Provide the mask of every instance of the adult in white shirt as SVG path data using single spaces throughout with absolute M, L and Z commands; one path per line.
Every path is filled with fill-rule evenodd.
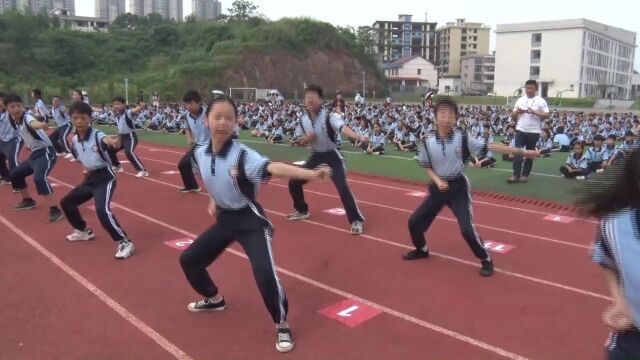
M 542 120 L 548 118 L 550 114 L 546 101 L 541 97 L 536 95 L 539 86 L 535 80 L 528 80 L 525 84 L 525 89 L 526 95 L 518 99 L 511 116 L 517 120 L 515 140 L 515 148 L 525 148 L 528 150 L 534 150 L 539 139 L 542 128 Z M 533 161 L 530 159 L 523 159 L 522 156 L 516 155 L 513 164 L 513 175 L 506 181 L 510 183 L 527 182 L 532 169 Z

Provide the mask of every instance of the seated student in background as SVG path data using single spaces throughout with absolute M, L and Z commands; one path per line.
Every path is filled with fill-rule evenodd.
M 263 115 L 261 115 L 259 120 L 258 123 L 255 128 L 252 132 L 252 136 L 255 137 L 264 137 L 268 136 L 268 125 Z
M 565 164 L 560 168 L 560 171 L 565 178 L 575 179 L 584 181 L 589 172 L 588 169 L 588 158 L 584 150 L 584 144 L 581 142 L 576 142 L 573 147 L 573 151 L 568 157 Z
M 355 140 L 351 140 L 352 144 L 356 147 L 366 151 L 369 143 L 368 139 L 370 134 L 369 129 L 369 125 L 367 120 L 363 118 L 359 118 L 359 127 L 356 128 L 355 131 L 359 136 L 359 138 Z
M 551 139 L 550 138 L 549 130 L 547 129 L 543 129 L 540 134 L 540 138 L 536 144 L 536 150 L 540 153 L 542 157 L 546 157 L 550 156 L 550 154 L 553 148 L 553 143 Z
M 384 154 L 385 148 L 384 148 L 386 140 L 385 136 L 382 132 L 381 125 L 377 123 L 374 126 L 374 131 L 370 138 L 367 149 L 364 151 L 368 154 L 373 155 L 380 155 Z
M 512 153 L 503 153 L 502 156 L 502 160 L 504 161 L 513 162 L 515 158 L 515 155 Z M 510 147 L 515 147 L 515 137 L 511 137 L 510 141 L 505 145 L 508 145 Z M 506 138 L 502 141 L 504 145 Z
M 617 162 L 619 155 L 619 150 L 616 145 L 617 135 L 611 133 L 607 138 L 603 148 L 604 148 L 606 160 L 603 163 L 603 168 L 607 168 Z
M 568 136 L 564 133 L 564 128 L 565 127 L 561 126 L 557 128 L 557 133 L 554 137 L 553 142 L 555 145 L 556 143 L 558 147 L 560 152 L 569 152 L 571 147 L 571 141 Z
M 295 129 L 292 136 L 289 141 L 290 146 L 304 146 L 302 143 L 303 137 L 304 139 L 304 134 L 300 121 L 296 121 L 294 127 L 295 125 Z
M 588 165 L 588 169 L 589 173 L 598 173 L 603 171 L 603 165 L 606 160 L 607 153 L 603 145 L 604 141 L 604 136 L 598 134 L 593 137 L 592 143 L 592 147 L 587 150 Z
M 585 138 L 585 144 L 590 146 L 591 145 L 593 144 L 593 140 L 595 137 L 595 136 L 599 134 L 598 127 L 598 125 L 594 124 L 593 123 L 590 127 L 590 131 L 589 132 Z
M 495 167 L 496 160 L 492 151 L 488 147 L 484 147 L 476 154 L 472 154 L 470 165 L 481 168 Z M 493 143 L 493 138 L 490 134 L 490 128 L 486 126 L 483 130 L 482 136 L 479 137 L 480 141 L 482 141 L 487 144 Z
M 630 130 L 629 130 L 625 132 L 625 141 L 620 145 L 619 149 L 619 153 L 624 159 L 628 158 L 632 151 L 637 149 L 640 148 L 639 144 L 636 141 L 636 137 L 634 133 Z
M 284 131 L 280 122 L 278 120 L 275 124 L 275 128 L 273 130 L 271 134 L 267 139 L 267 143 L 275 144 L 279 144 L 284 142 Z
M 502 144 L 511 146 L 510 144 L 512 143 L 515 138 L 515 127 L 511 124 L 506 127 L 506 133 L 504 137 L 501 142 Z
M 410 127 L 408 125 L 404 125 L 400 138 L 395 138 L 396 149 L 400 151 L 408 152 L 417 150 L 416 140 L 415 136 L 411 131 Z
M 388 140 L 392 141 L 395 145 L 397 139 L 401 138 L 402 135 L 403 125 L 401 120 L 397 120 L 396 122 L 391 125 L 391 129 L 387 135 Z

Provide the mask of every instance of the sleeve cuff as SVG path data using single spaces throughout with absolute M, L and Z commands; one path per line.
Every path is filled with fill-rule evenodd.
M 269 161 L 265 161 L 265 162 L 260 168 L 258 175 L 259 180 L 265 183 L 269 181 L 272 177 L 272 174 L 268 172 L 268 166 L 269 166 L 271 162 Z

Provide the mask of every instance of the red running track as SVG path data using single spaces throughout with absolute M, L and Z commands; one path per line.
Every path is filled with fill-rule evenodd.
M 438 256 L 409 264 L 398 259 L 410 246 L 405 220 L 420 200 L 405 194 L 421 188 L 377 179 L 352 177 L 351 186 L 367 219 L 365 236 L 350 236 L 345 217 L 328 214 L 322 210 L 341 207 L 331 183 L 309 184 L 307 194 L 314 216 L 306 223 L 288 223 L 283 216 L 291 210 L 285 181 L 277 180 L 262 188 L 260 200 L 277 229 L 273 249 L 291 305 L 291 320 L 298 346 L 289 357 L 304 359 L 440 359 L 492 359 L 499 358 L 564 359 L 600 359 L 606 331 L 600 321 L 600 314 L 607 303 L 607 292 L 597 268 L 589 262 L 588 251 L 595 224 L 580 219 L 564 224 L 543 220 L 546 208 L 475 198 L 477 229 L 485 239 L 516 246 L 508 253 L 494 255 L 499 272 L 488 280 L 477 276 L 478 267 L 449 212 L 444 212 L 427 234 L 430 246 Z M 248 264 L 235 246 L 210 269 L 231 306 L 221 314 L 190 314 L 185 305 L 197 297 L 185 281 L 177 262 L 179 252 L 163 242 L 197 235 L 212 223 L 206 212 L 207 194 L 178 194 L 179 174 L 162 174 L 173 169 L 183 150 L 141 145 L 138 152 L 152 173 L 149 179 L 134 179 L 132 173 L 120 174 L 114 212 L 136 243 L 136 255 L 121 263 L 112 258 L 116 245 L 108 239 L 91 210 L 83 211 L 99 238 L 95 242 L 70 245 L 63 240 L 71 228 L 64 222 L 50 226 L 39 221 L 47 216 L 44 207 L 23 214 L 7 210 L 19 199 L 6 187 L 0 188 L 0 233 L 3 239 L 0 287 L 11 290 L 0 298 L 5 310 L 0 317 L 2 359 L 54 358 L 76 359 L 93 358 L 184 358 L 263 359 L 283 357 L 273 349 L 274 331 L 254 284 Z M 318 311 L 347 298 L 355 299 L 382 313 L 353 328 L 321 315 Z M 51 177 L 57 179 L 59 197 L 81 179 L 79 165 L 60 160 Z M 119 313 L 86 288 L 93 285 L 121 307 Z M 82 283 L 59 267 L 66 266 L 87 281 Z M 50 262 L 51 256 L 59 258 L 59 265 Z

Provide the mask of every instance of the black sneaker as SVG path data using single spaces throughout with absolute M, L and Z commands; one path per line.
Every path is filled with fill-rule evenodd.
M 294 347 L 294 343 L 291 330 L 288 328 L 277 328 L 277 335 L 276 348 L 279 352 L 284 353 L 292 351 Z
M 49 217 L 47 221 L 49 223 L 55 223 L 63 219 L 64 216 L 61 210 L 60 209 L 56 209 L 51 211 Z
M 494 266 L 492 260 L 483 260 L 481 263 L 482 267 L 480 271 L 480 275 L 484 277 L 489 277 L 493 275 L 494 273 Z
M 225 309 L 226 305 L 224 298 L 218 302 L 214 302 L 208 299 L 204 299 L 190 304 L 188 306 L 188 310 L 192 312 L 218 311 L 221 311 Z
M 428 258 L 430 255 L 429 251 L 424 251 L 421 249 L 415 249 L 403 255 L 402 258 L 404 260 L 409 260 L 407 261 L 415 260 L 423 258 Z
M 22 210 L 28 210 L 32 209 L 36 207 L 36 202 L 32 199 L 25 199 L 27 200 L 22 200 L 19 204 L 13 207 L 13 210 L 19 211 Z
M 193 189 L 187 188 L 183 188 L 179 190 L 182 193 L 201 192 L 201 188 L 199 187 L 196 188 L 191 188 Z

